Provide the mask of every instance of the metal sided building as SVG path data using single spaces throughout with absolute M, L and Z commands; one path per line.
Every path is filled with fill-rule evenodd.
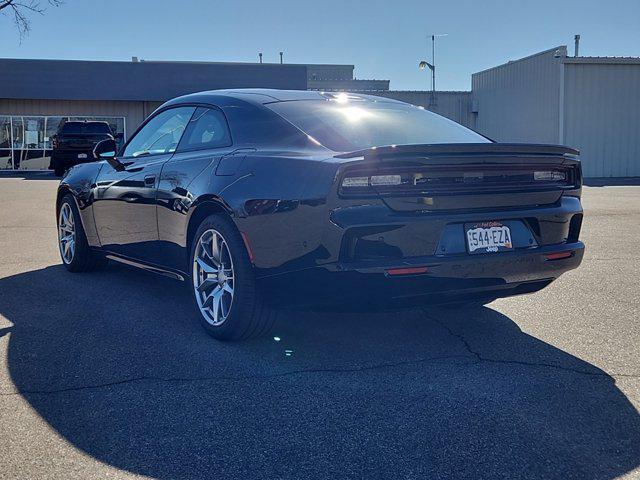
M 565 144 L 580 149 L 584 176 L 589 177 L 631 177 L 640 175 L 640 58 L 598 57 L 567 57 L 567 46 L 562 46 L 473 74 L 472 79 L 473 111 L 476 116 L 476 127 L 478 131 L 498 141 L 553 143 Z

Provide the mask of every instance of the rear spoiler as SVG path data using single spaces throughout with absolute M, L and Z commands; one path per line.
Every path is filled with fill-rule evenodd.
M 402 145 L 393 145 L 376 147 L 338 154 L 334 157 L 344 159 L 362 157 L 373 160 L 406 155 L 416 155 L 433 156 L 444 155 L 449 156 L 453 155 L 472 156 L 476 155 L 481 156 L 491 155 L 528 156 L 534 155 L 547 156 L 562 156 L 566 155 L 575 156 L 579 155 L 579 150 L 561 145 L 532 144 L 522 143 L 458 143 L 456 144 L 424 144 Z

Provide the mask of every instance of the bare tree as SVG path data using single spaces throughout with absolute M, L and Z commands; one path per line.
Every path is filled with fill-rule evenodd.
M 14 18 L 13 19 L 21 40 L 24 36 L 28 34 L 30 30 L 30 21 L 29 17 L 33 14 L 44 14 L 46 9 L 42 0 L 0 0 L 0 13 L 7 13 Z M 64 3 L 64 0 L 47 0 L 48 5 L 57 7 Z

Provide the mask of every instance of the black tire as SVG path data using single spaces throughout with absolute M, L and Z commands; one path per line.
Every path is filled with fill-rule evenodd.
M 255 273 L 242 237 L 232 222 L 227 218 L 220 215 L 211 215 L 201 222 L 191 243 L 189 268 L 191 273 L 190 287 L 194 304 L 202 325 L 208 334 L 219 340 L 234 341 L 258 337 L 266 334 L 272 326 L 277 312 L 268 305 L 256 284 Z M 233 296 L 225 319 L 218 325 L 214 325 L 205 315 L 199 306 L 195 283 L 194 262 L 200 240 L 206 232 L 208 236 L 211 230 L 217 232 L 225 242 L 232 262 L 233 285 Z
M 79 212 L 74 199 L 70 194 L 66 194 L 62 199 L 59 205 L 57 216 L 59 250 L 63 264 L 67 270 L 74 273 L 91 271 L 102 267 L 107 264 L 107 259 L 103 256 L 91 250 L 86 238 Z M 63 253 L 63 248 L 61 240 L 61 235 L 60 218 L 65 205 L 68 205 L 73 215 L 74 235 L 74 251 L 70 261 Z
M 50 163 L 50 168 L 52 168 L 54 172 L 55 175 L 59 177 L 63 176 L 65 169 L 64 161 L 61 159 L 57 157 L 53 156 Z

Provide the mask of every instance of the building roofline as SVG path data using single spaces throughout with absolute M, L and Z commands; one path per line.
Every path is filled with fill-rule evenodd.
M 538 56 L 545 55 L 549 53 L 554 52 L 560 49 L 563 49 L 566 56 L 567 46 L 565 45 L 560 45 L 555 47 L 539 52 L 523 57 L 519 58 L 515 60 L 510 60 L 502 64 L 479 71 L 472 74 L 472 76 L 487 72 L 496 69 L 519 62 L 533 58 Z M 563 58 L 568 58 L 567 56 Z
M 390 82 L 390 80 L 388 79 L 359 79 L 353 78 L 349 79 L 333 78 L 320 78 L 316 79 L 309 79 L 312 81 L 325 81 L 348 82 Z
M 294 64 L 297 65 L 302 65 L 314 67 L 333 67 L 337 66 L 344 67 L 349 67 L 355 69 L 355 65 L 351 64 L 340 64 L 312 63 L 307 63 L 303 64 Z
M 361 93 L 365 94 L 373 92 L 394 93 L 424 94 L 430 95 L 432 90 L 392 90 L 370 89 L 363 90 L 361 89 L 351 89 L 347 90 L 343 90 L 347 93 Z M 436 90 L 436 95 L 445 94 L 472 94 L 472 91 L 468 90 L 460 91 L 459 90 L 443 91 Z M 330 91 L 326 89 L 316 88 L 311 88 L 310 91 Z
M 286 62 L 282 63 L 278 62 L 220 62 L 202 61 L 180 60 L 151 60 L 141 59 L 137 62 L 129 62 L 132 63 L 144 63 L 177 64 L 203 64 L 210 65 L 208 64 L 223 65 L 288 65 L 312 67 L 339 67 L 355 69 L 355 65 L 349 64 L 339 64 L 307 63 L 296 63 Z
M 563 59 L 563 63 L 572 64 L 640 64 L 640 57 L 567 57 Z
M 470 94 L 473 93 L 469 90 L 445 90 L 447 91 L 436 90 L 435 93 L 438 94 L 455 94 L 466 93 Z M 431 94 L 432 90 L 388 90 L 389 92 L 410 93 L 418 93 Z
M 355 69 L 355 66 L 350 64 L 327 64 L 305 63 L 290 63 L 286 62 L 282 64 L 278 62 L 222 62 L 178 60 L 148 60 L 142 59 L 138 61 L 126 60 L 97 60 L 75 59 L 58 59 L 36 58 L 12 58 L 0 57 L 0 61 L 31 62 L 61 62 L 94 63 L 107 63 L 130 64 L 184 64 L 207 65 L 268 65 L 272 66 L 277 65 L 302 66 L 311 67 L 341 67 Z

